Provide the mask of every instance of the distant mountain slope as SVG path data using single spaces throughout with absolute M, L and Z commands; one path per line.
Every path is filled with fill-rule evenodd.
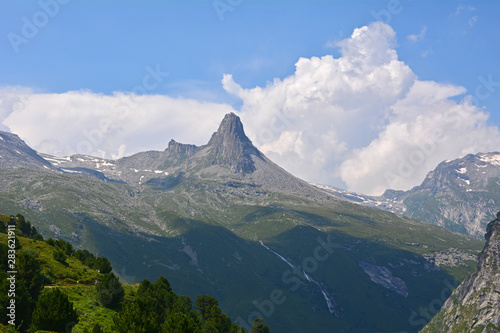
M 443 332 L 450 333 L 473 332 L 477 333 L 486 332 L 500 332 L 500 213 L 498 213 L 496 219 L 488 224 L 486 238 L 487 242 L 480 256 L 476 271 L 467 277 L 448 299 L 441 310 L 421 332 Z
M 500 206 L 500 152 L 491 153 L 479 153 L 475 155 L 470 154 L 462 158 L 451 161 L 446 161 L 439 164 L 434 171 L 430 172 L 422 184 L 408 191 L 397 191 L 389 190 L 379 197 L 373 197 L 349 192 L 325 186 L 318 186 L 324 189 L 342 196 L 347 199 L 364 205 L 378 208 L 401 214 L 444 227 L 448 229 L 470 235 L 481 240 L 486 230 L 486 221 L 493 219 Z
M 36 170 L 48 170 L 53 169 L 50 163 L 43 158 L 16 135 L 9 133 L 0 131 L 0 168 L 24 168 Z
M 245 135 L 239 117 L 228 113 L 207 145 L 197 147 L 171 141 L 165 151 L 144 152 L 117 160 L 106 160 L 89 156 L 77 155 L 63 158 L 43 155 L 53 165 L 52 169 L 21 169 L 13 167 L 0 168 L 0 207 L 6 214 L 22 212 L 29 219 L 38 221 L 41 233 L 46 237 L 61 238 L 109 258 L 123 281 L 155 280 L 161 275 L 166 276 L 175 289 L 186 295 L 211 294 L 220 300 L 222 308 L 243 327 L 253 324 L 252 314 L 260 313 L 273 332 L 326 332 L 333 327 L 340 332 L 414 331 L 423 327 L 425 321 L 416 325 L 408 320 L 413 312 L 428 305 L 448 283 L 462 279 L 475 267 L 475 256 L 482 247 L 482 242 L 439 227 L 381 210 L 361 206 L 309 184 L 284 171 L 255 148 Z

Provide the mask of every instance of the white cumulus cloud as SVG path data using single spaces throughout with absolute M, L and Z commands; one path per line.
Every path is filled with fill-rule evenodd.
M 349 38 L 339 42 L 341 57 L 337 59 L 329 55 L 323 57 L 302 58 L 297 61 L 295 74 L 281 80 L 276 79 L 265 87 L 243 89 L 228 75 L 224 75 L 223 86 L 228 92 L 238 95 L 243 101 L 241 115 L 251 138 L 268 156 L 294 174 L 311 181 L 342 185 L 339 169 L 342 162 L 353 148 L 366 146 L 376 136 L 385 125 L 393 104 L 406 95 L 416 78 L 410 68 L 398 59 L 394 46 L 396 42 L 394 30 L 388 25 L 378 22 L 355 30 Z
M 263 87 L 244 89 L 234 81 L 231 75 L 225 75 L 222 81 L 224 88 L 242 99 L 241 115 L 252 139 L 266 155 L 291 172 L 310 181 L 346 187 L 351 190 L 369 194 L 382 194 L 386 188 L 408 189 L 421 183 L 427 173 L 443 160 L 460 157 L 468 153 L 497 150 L 500 139 L 497 127 L 487 127 L 488 114 L 472 104 L 463 87 L 429 81 L 420 81 L 408 66 L 399 59 L 395 49 L 396 35 L 393 29 L 385 23 L 378 22 L 355 30 L 350 37 L 338 43 L 341 56 L 337 59 L 329 55 L 321 57 L 302 58 L 297 61 L 295 73 L 283 79 L 276 79 Z M 423 27 L 420 33 L 413 39 L 418 40 L 424 38 L 427 28 Z
M 407 39 L 414 42 L 418 41 L 423 40 L 426 34 L 427 30 L 427 26 L 423 26 L 419 34 L 415 34 L 409 35 L 408 34 Z
M 201 144 L 207 143 L 212 132 L 216 130 L 220 121 L 226 113 L 233 111 L 232 107 L 222 104 L 206 103 L 188 99 L 177 99 L 159 95 L 142 95 L 116 93 L 111 96 L 82 91 L 75 91 L 57 94 L 47 93 L 35 93 L 25 90 L 1 89 L 0 94 L 0 120 L 4 127 L 19 135 L 38 151 L 61 156 L 78 153 L 94 155 L 109 158 L 115 158 L 144 150 L 165 149 L 170 139 L 182 142 Z
M 500 136 L 497 128 L 487 126 L 488 115 L 471 104 L 469 97 L 458 103 L 448 98 L 465 93 L 463 88 L 426 81 L 417 81 L 405 98 L 395 103 L 392 109 L 393 118 L 372 142 L 368 146 L 354 150 L 349 158 L 344 161 L 340 168 L 342 177 L 350 189 L 361 192 L 379 194 L 388 188 L 409 189 L 422 181 L 427 173 L 443 160 L 452 159 L 471 153 L 497 150 L 500 143 Z

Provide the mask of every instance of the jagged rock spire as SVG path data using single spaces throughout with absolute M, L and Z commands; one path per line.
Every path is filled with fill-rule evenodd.
M 232 113 L 226 114 L 220 125 L 218 130 L 213 134 L 209 144 L 220 143 L 241 143 L 244 145 L 252 145 L 251 141 L 249 140 L 244 131 L 243 126 L 239 117 L 231 112 Z
M 260 152 L 255 148 L 250 140 L 246 135 L 239 117 L 232 113 L 230 113 L 225 116 L 220 125 L 218 130 L 212 136 L 208 144 L 211 149 L 211 157 L 213 163 L 229 167 L 236 172 L 241 172 L 250 173 L 256 170 L 251 155 L 261 157 Z

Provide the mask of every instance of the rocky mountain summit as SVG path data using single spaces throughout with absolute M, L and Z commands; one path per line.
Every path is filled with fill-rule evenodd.
M 194 154 L 198 151 L 199 146 L 198 148 L 196 145 L 186 144 L 179 143 L 172 139 L 169 143 L 168 146 L 167 150 L 173 154 L 175 154 L 179 156 L 190 156 Z
M 495 219 L 487 225 L 486 244 L 479 258 L 477 270 L 466 278 L 445 303 L 441 310 L 421 332 L 474 332 L 478 333 L 485 332 L 500 332 L 500 211 Z
M 500 204 L 500 153 L 496 152 L 487 153 L 469 154 L 462 158 L 442 162 L 433 171 L 429 172 L 422 184 L 407 191 L 388 190 L 381 196 L 376 197 L 353 193 L 321 185 L 322 188 L 338 194 L 351 201 L 367 206 L 374 207 L 401 214 L 472 236 L 482 240 L 486 230 L 486 221 L 493 219 Z
M 236 172 L 241 172 L 250 173 L 256 170 L 252 156 L 263 159 L 261 153 L 254 147 L 252 143 L 244 133 L 243 126 L 238 116 L 233 113 L 229 113 L 223 119 L 217 132 L 214 133 L 208 144 L 210 151 L 210 157 L 214 164 L 218 164 L 229 167 Z

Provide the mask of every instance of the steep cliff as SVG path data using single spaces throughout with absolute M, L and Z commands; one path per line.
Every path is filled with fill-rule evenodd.
M 421 332 L 499 332 L 500 326 L 500 211 L 496 219 L 490 222 L 487 227 L 486 240 L 486 244 L 479 257 L 478 266 L 475 272 L 468 276 L 452 294 L 450 298 L 446 301 L 442 309 Z

